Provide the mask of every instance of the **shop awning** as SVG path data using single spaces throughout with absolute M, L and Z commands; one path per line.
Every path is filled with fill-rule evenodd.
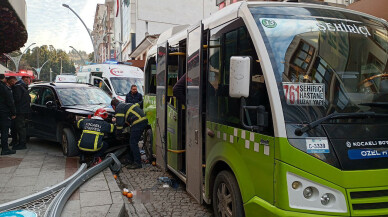
M 24 46 L 27 40 L 28 36 L 26 28 L 22 21 L 13 7 L 8 0 L 1 0 L 0 3 L 0 53 L 9 53 L 13 51 L 17 50 Z

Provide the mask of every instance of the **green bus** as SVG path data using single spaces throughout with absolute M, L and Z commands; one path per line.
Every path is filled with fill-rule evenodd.
M 153 152 L 158 166 L 174 173 L 186 184 L 187 191 L 199 202 L 213 205 L 215 216 L 307 216 L 388 216 L 388 99 L 388 33 L 386 21 L 369 15 L 337 7 L 313 4 L 258 2 L 249 1 L 232 4 L 190 27 L 177 27 L 162 34 L 156 46 L 148 52 L 145 69 L 145 89 L 144 110 L 150 121 L 144 137 L 148 154 Z M 173 93 L 174 84 L 186 74 L 185 101 L 178 100 Z

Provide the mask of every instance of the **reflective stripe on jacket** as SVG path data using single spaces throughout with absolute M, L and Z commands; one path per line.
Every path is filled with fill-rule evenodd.
M 77 127 L 83 130 L 82 133 L 81 137 L 78 143 L 79 150 L 93 152 L 97 151 L 101 149 L 103 144 L 103 138 L 106 132 L 107 133 L 113 133 L 115 128 L 115 126 L 103 120 L 95 119 L 82 119 L 77 122 Z
M 116 116 L 115 114 L 116 120 L 116 125 L 118 130 L 123 129 L 124 125 L 127 124 L 131 126 L 132 126 L 143 121 L 147 120 L 143 111 L 139 106 L 139 104 L 123 103 L 121 103 L 117 105 L 116 110 Z

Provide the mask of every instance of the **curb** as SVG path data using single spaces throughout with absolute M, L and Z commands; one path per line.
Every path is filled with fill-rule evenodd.
M 108 213 L 107 213 L 106 217 L 124 217 L 126 212 L 125 206 L 125 202 L 122 196 L 121 191 L 116 181 L 113 177 L 113 175 L 109 168 L 108 168 L 103 171 L 104 175 L 108 185 L 112 200 L 113 203 L 109 209 Z

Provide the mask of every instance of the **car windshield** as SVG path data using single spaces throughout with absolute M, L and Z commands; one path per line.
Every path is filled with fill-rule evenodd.
M 132 85 L 136 85 L 139 93 L 143 94 L 143 80 L 142 78 L 138 78 L 120 77 L 113 77 L 109 79 L 111 79 L 112 85 L 117 95 L 122 96 L 123 96 L 129 93 Z
M 262 35 L 271 60 L 280 94 L 286 123 L 310 122 L 336 112 L 345 113 L 374 111 L 379 110 L 386 112 L 388 101 L 388 69 L 387 65 L 388 53 L 388 46 L 387 27 L 382 23 L 370 18 L 350 13 L 331 10 L 293 7 L 251 7 L 251 11 Z
M 111 101 L 111 98 L 105 92 L 98 88 L 94 88 L 87 87 L 83 88 L 75 88 L 57 89 L 57 92 L 63 106 L 84 105 L 90 105 L 105 104 L 109 105 Z

